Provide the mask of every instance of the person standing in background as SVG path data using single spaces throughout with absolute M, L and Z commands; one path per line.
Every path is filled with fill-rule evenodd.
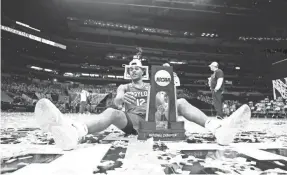
M 80 94 L 80 101 L 81 99 L 80 103 L 80 107 L 79 111 L 82 115 L 85 111 L 87 106 L 87 102 L 89 94 L 88 91 L 87 91 L 83 89 Z
M 213 103 L 215 109 L 217 114 L 217 118 L 222 119 L 224 118 L 223 110 L 223 106 L 222 102 L 224 89 L 224 74 L 222 70 L 218 68 L 220 67 L 219 66 L 217 62 L 212 62 L 209 66 L 211 70 L 211 71 L 215 72 L 210 76 L 212 77 L 208 78 L 209 82 L 208 83 L 210 87 L 212 93 Z
M 93 110 L 92 109 L 92 99 L 93 101 L 92 97 L 93 99 L 93 94 L 92 90 L 90 90 L 88 91 L 87 100 L 87 109 L 90 114 Z

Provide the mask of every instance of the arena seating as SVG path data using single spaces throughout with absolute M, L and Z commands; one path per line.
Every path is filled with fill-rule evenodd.
M 28 111 L 32 112 L 37 101 L 42 98 L 48 98 L 63 112 L 72 112 L 74 113 L 79 111 L 80 93 L 82 88 L 88 91 L 92 94 L 89 100 L 90 102 L 91 112 L 98 113 L 109 107 L 113 107 L 112 101 L 116 93 L 116 86 L 92 85 L 70 85 L 68 89 L 66 83 L 52 82 L 48 83 L 47 81 L 34 82 L 24 77 L 14 75 L 7 77 L 2 76 L 1 96 L 6 98 L 2 98 L 1 102 L 2 104 L 2 110 L 15 111 Z M 258 102 L 254 101 L 255 102 L 250 101 L 249 104 L 253 112 L 253 117 L 269 117 L 276 118 L 285 117 L 287 112 L 287 103 L 281 98 L 279 98 L 275 101 L 271 101 L 267 98 Z M 205 112 L 209 115 L 214 115 L 215 113 L 212 107 L 212 99 L 210 95 L 192 91 L 186 88 L 179 88 L 177 91 L 177 98 L 185 98 L 191 103 Z M 225 100 L 223 103 L 223 108 L 225 115 L 229 115 L 239 107 L 243 103 L 236 100 Z M 202 83 L 199 80 L 198 83 Z
M 79 95 L 81 88 L 79 87 L 75 87 L 68 89 L 64 88 L 64 84 L 58 83 L 48 83 L 44 81 L 40 82 L 33 82 L 20 76 L 11 76 L 8 78 L 2 76 L 2 80 L 1 93 L 8 97 L 1 100 L 1 103 L 5 105 L 3 109 L 10 111 L 17 111 L 21 108 L 21 111 L 27 111 L 32 112 L 37 101 L 42 98 L 47 98 L 51 100 L 62 112 L 73 112 L 77 111 L 76 108 L 79 108 L 79 104 L 80 100 Z M 106 86 L 99 86 L 85 85 L 82 87 L 88 91 L 92 94 L 90 100 L 90 105 L 94 107 L 101 103 L 101 99 L 102 100 L 109 94 L 115 94 L 115 88 Z M 97 111 L 99 109 L 94 109 Z
M 253 112 L 254 116 L 254 117 L 267 118 L 285 118 L 287 113 L 287 106 L 286 99 L 284 103 L 284 100 L 281 98 L 283 97 L 280 97 L 275 100 L 270 100 L 267 98 L 266 98 L 255 104 L 252 103 L 254 102 L 249 102 L 249 104 Z

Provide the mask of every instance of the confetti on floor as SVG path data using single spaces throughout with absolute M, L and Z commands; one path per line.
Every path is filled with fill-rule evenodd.
M 283 174 L 287 174 L 286 168 L 287 166 L 286 162 L 279 161 L 267 162 L 259 162 L 241 154 L 233 150 L 200 150 L 196 151 L 180 150 L 170 150 L 164 142 L 154 142 L 152 154 L 155 154 L 160 163 L 165 174 L 261 174 L 271 174 L 275 172 Z M 1 122 L 1 167 L 11 165 L 6 172 L 9 173 L 20 167 L 26 166 L 31 163 L 51 162 L 59 157 L 59 154 L 54 155 L 50 154 L 43 156 L 38 155 L 36 162 L 35 158 L 35 154 L 31 155 L 26 154 L 36 149 L 41 152 L 37 146 L 51 147 L 55 148 L 53 137 L 50 133 L 45 133 L 38 129 L 35 123 L 33 113 L 2 113 Z M 287 120 L 265 119 L 252 119 L 248 128 L 244 131 L 238 134 L 235 139 L 235 143 L 276 143 L 285 147 L 286 149 L 269 149 L 263 150 L 271 153 L 287 157 L 287 136 L 286 132 L 287 124 Z M 95 168 L 94 173 L 121 174 L 128 172 L 128 170 L 124 171 L 122 167 L 129 141 L 125 140 L 110 141 L 112 140 L 102 140 L 108 135 L 119 138 L 124 137 L 124 133 L 114 127 L 110 127 L 104 132 L 87 135 L 81 142 L 79 148 L 87 147 L 99 144 L 113 144 L 99 165 Z M 185 122 L 186 134 L 186 144 L 214 144 L 215 140 L 214 136 L 203 128 L 195 124 L 189 122 Z M 93 115 L 83 115 L 71 114 L 65 116 L 78 121 L 87 121 L 92 119 Z M 10 145 L 22 145 L 14 147 Z

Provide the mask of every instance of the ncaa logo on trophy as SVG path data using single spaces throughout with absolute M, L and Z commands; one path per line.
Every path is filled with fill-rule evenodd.
M 152 137 L 156 140 L 167 141 L 184 140 L 185 138 L 184 121 L 178 122 L 177 120 L 176 97 L 176 90 L 174 82 L 173 69 L 172 67 L 158 66 L 151 66 L 151 77 L 155 78 L 150 78 L 151 84 L 148 99 L 148 105 L 146 117 L 146 121 L 141 122 L 139 128 L 138 140 L 145 140 Z
M 155 82 L 160 86 L 167 86 L 171 81 L 171 75 L 165 70 L 161 70 L 157 72 L 156 71 L 155 78 Z

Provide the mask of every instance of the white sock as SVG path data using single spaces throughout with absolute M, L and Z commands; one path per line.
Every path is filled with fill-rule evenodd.
M 217 129 L 221 127 L 221 126 L 220 122 L 216 120 L 208 119 L 205 123 L 205 128 L 207 129 L 214 134 L 216 130 Z

